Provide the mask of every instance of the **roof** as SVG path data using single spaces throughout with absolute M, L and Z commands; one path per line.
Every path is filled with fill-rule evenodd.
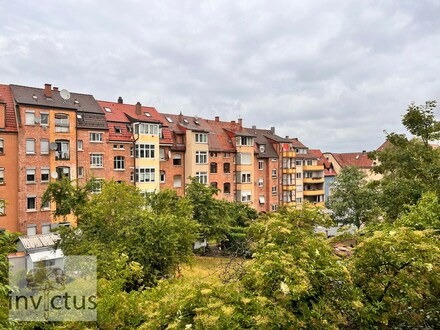
M 341 167 L 351 166 L 355 166 L 361 168 L 371 168 L 373 165 L 373 160 L 369 159 L 367 153 L 365 152 L 356 152 L 352 153 L 330 153 L 332 154 L 334 158 Z
M 17 125 L 14 107 L 12 94 L 9 86 L 7 85 L 1 85 L 0 83 L 0 103 L 5 103 L 6 107 L 5 118 L 5 127 L 4 129 L 0 129 L 0 131 L 7 132 L 17 132 Z
M 292 144 L 293 147 L 298 148 L 307 148 L 303 143 L 298 140 L 298 138 L 293 138 L 289 139 L 289 140 Z
M 69 110 L 82 114 L 82 118 L 77 118 L 77 127 L 80 128 L 103 129 L 107 129 L 107 123 L 105 120 L 104 114 L 99 105 L 93 96 L 89 94 L 70 93 L 70 98 L 67 100 L 61 98 L 59 89 L 51 89 L 52 98 L 47 98 L 44 93 L 44 89 L 39 88 L 15 85 L 10 85 L 11 90 L 16 103 L 18 104 L 27 105 L 38 107 L 45 107 Z
M 278 155 L 276 151 L 268 137 L 268 135 L 270 135 L 270 139 L 274 140 L 273 137 L 278 138 L 277 136 L 272 134 L 273 133 L 269 130 L 252 128 L 246 128 L 250 133 L 254 135 L 256 144 L 255 148 L 255 152 L 257 153 L 259 158 L 278 158 Z M 262 153 L 259 149 L 259 145 L 265 145 L 266 152 Z
M 109 127 L 109 137 L 110 141 L 133 141 L 133 134 L 128 130 L 127 125 L 136 122 L 156 123 L 162 126 L 163 138 L 159 139 L 161 144 L 172 144 L 171 132 L 167 124 L 157 110 L 153 107 L 141 105 L 141 114 L 136 114 L 136 105 L 115 102 L 101 101 L 97 101 L 103 111 Z M 119 127 L 122 133 L 116 133 L 115 127 Z
M 61 237 L 57 234 L 53 233 L 47 233 L 49 234 L 44 234 L 28 236 L 20 236 L 19 239 L 23 246 L 26 250 L 54 246 L 60 238 Z
M 333 168 L 333 165 L 327 159 L 319 149 L 309 149 L 308 152 L 316 157 L 318 161 L 318 165 L 323 165 L 324 167 L 324 176 L 328 177 L 331 176 L 335 176 L 336 174 Z

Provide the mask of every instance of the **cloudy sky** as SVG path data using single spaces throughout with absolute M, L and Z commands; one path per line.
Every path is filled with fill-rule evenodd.
M 345 152 L 375 149 L 385 140 L 383 130 L 403 132 L 401 117 L 410 102 L 421 104 L 430 99 L 440 99 L 440 0 L 389 0 L 377 1 L 333 0 L 239 1 L 219 0 L 215 1 L 185 0 L 162 1 L 68 0 L 58 1 L 0 0 L 2 15 L 0 22 L 0 83 L 41 87 L 47 82 L 73 92 L 91 93 L 99 100 L 115 101 L 121 95 L 126 103 L 140 103 L 158 108 L 160 112 L 180 113 L 211 118 L 218 115 L 225 120 L 243 119 L 245 125 L 266 128 L 275 125 L 278 135 L 296 137 L 312 148 L 319 148 L 324 151 Z

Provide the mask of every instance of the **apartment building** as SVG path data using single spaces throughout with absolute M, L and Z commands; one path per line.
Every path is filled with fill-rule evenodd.
M 17 231 L 19 230 L 17 221 L 18 217 L 18 175 L 17 171 L 18 165 L 18 135 L 16 117 L 14 111 L 14 106 L 11 92 L 8 85 L 0 85 L 0 230 Z

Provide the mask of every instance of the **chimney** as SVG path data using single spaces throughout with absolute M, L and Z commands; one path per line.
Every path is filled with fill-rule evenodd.
M 123 100 L 121 96 L 120 95 L 117 101 L 119 104 L 123 104 Z
M 135 111 L 137 115 L 141 115 L 142 114 L 141 107 L 141 103 L 139 102 L 137 102 L 135 106 Z
M 231 121 L 231 124 L 235 125 L 235 121 Z
M 239 118 L 238 120 L 238 124 L 241 129 L 242 126 L 242 118 Z
M 47 82 L 44 86 L 44 93 L 45 97 L 49 98 L 53 97 L 52 96 L 51 84 L 47 84 Z
M 256 129 L 256 126 L 254 125 L 253 124 L 252 129 Z
M 215 121 L 218 122 L 220 121 L 220 117 L 219 116 L 215 116 Z
M 54 86 L 53 89 L 53 91 L 59 91 L 59 88 Z
M 179 123 L 183 123 L 183 115 L 181 111 L 179 114 L 178 121 Z
M 287 134 L 285 138 L 287 141 L 289 138 L 289 136 Z
M 275 127 L 270 127 L 270 130 L 272 134 L 275 134 Z

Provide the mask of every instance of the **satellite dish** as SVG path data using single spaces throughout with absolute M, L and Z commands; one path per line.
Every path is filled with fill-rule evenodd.
M 58 149 L 57 143 L 55 142 L 53 142 L 49 144 L 49 146 L 50 150 L 54 151 Z
M 60 95 L 62 99 L 67 100 L 70 98 L 70 92 L 68 90 L 64 89 L 63 89 L 61 90 L 60 91 Z
M 52 171 L 51 173 L 51 177 L 54 179 L 57 179 L 58 177 L 58 173 L 56 171 Z

